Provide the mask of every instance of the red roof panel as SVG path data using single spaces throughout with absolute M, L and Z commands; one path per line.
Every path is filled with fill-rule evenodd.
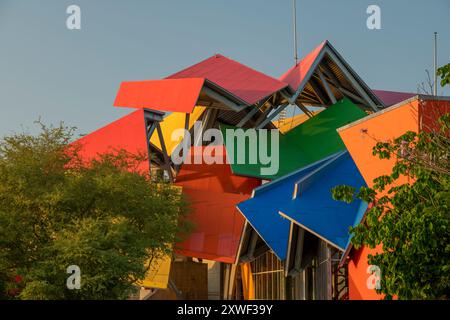
M 244 65 L 238 62 L 219 54 L 217 54 L 203 61 L 167 77 L 167 79 L 174 79 L 198 77 L 205 78 L 221 87 L 240 99 L 246 102 L 250 105 L 254 104 L 280 90 L 286 87 L 287 84 Z
M 307 73 L 311 67 L 326 43 L 326 40 L 317 47 L 306 56 L 296 65 L 290 69 L 278 79 L 286 83 L 295 91 L 297 90 L 301 83 L 304 79 Z
M 143 110 L 137 110 L 95 131 L 77 140 L 73 143 L 81 146 L 80 154 L 83 160 L 89 161 L 96 158 L 101 154 L 110 153 L 114 153 L 119 150 L 123 149 L 133 154 L 147 154 L 146 130 Z M 138 166 L 138 171 L 144 173 L 148 173 L 149 167 L 149 163 L 146 159 Z

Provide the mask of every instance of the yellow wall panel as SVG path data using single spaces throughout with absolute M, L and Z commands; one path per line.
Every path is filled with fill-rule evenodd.
M 181 141 L 172 141 L 171 136 L 173 132 L 177 129 L 185 129 L 185 113 L 174 112 L 166 117 L 164 119 L 160 124 L 166 147 L 167 151 L 170 156 L 175 148 Z M 205 109 L 205 107 L 196 106 L 194 110 L 190 115 L 189 128 L 191 128 L 194 124 L 202 115 Z M 150 140 L 152 144 L 156 146 L 161 151 L 161 146 L 156 129 Z
M 255 290 L 254 285 L 253 276 L 250 263 L 243 263 L 240 265 L 241 267 L 242 287 L 243 289 L 244 300 L 255 300 Z
M 171 255 L 166 255 L 161 258 L 153 261 L 145 278 L 139 285 L 144 287 L 153 288 L 166 289 L 168 284 L 169 277 L 171 265 Z

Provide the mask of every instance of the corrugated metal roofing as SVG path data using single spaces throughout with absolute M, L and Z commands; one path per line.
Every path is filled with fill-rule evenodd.
M 288 86 L 287 84 L 222 55 L 217 54 L 194 65 L 167 77 L 167 79 L 174 79 L 200 77 L 205 78 L 223 88 L 235 96 L 251 105 L 257 102 Z

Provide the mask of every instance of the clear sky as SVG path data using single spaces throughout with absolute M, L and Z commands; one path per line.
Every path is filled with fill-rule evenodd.
M 88 133 L 129 112 L 125 109 L 111 107 L 121 80 L 158 79 L 206 58 L 216 53 L 221 53 L 270 75 L 277 77 L 293 65 L 291 0 L 95 0 L 0 0 L 0 136 L 21 130 L 21 125 L 33 131 L 33 121 L 41 117 L 45 123 L 57 123 L 62 120 L 69 125 L 78 127 L 80 133 Z M 438 61 L 440 65 L 450 62 L 450 0 L 297 0 L 300 55 L 304 55 L 327 38 L 371 88 L 416 92 L 418 83 L 426 81 L 425 69 L 432 69 L 433 31 L 439 32 L 439 54 Z M 67 30 L 66 25 L 66 8 L 73 3 L 81 7 L 81 30 Z M 367 8 L 371 3 L 381 7 L 381 30 L 369 30 L 366 26 Z M 440 94 L 450 95 L 450 90 L 439 89 Z

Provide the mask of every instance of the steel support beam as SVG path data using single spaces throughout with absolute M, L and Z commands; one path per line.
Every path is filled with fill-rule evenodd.
M 271 120 L 275 118 L 280 112 L 286 108 L 289 104 L 285 103 L 287 104 L 280 105 L 273 113 L 269 115 L 266 119 L 256 126 L 256 129 L 260 129 L 264 128 L 267 124 L 271 122 Z
M 325 52 L 325 50 L 321 50 L 314 62 L 309 69 L 306 74 L 301 83 L 297 89 L 295 93 L 291 98 L 291 103 L 293 103 L 298 97 L 303 90 L 305 86 L 309 80 L 312 76 L 314 72 L 318 67 L 324 56 Z M 305 80 L 308 79 L 308 81 Z
M 230 108 L 234 111 L 238 112 L 243 110 L 242 109 L 246 106 L 240 105 L 239 105 L 223 96 L 209 88 L 205 86 L 204 86 L 202 90 L 206 95 L 222 103 Z
M 327 50 L 327 52 L 332 59 L 341 70 L 346 78 L 357 91 L 374 111 L 378 111 L 378 108 L 362 87 L 356 80 L 354 77 L 343 64 L 338 58 L 332 50 Z
M 258 118 L 255 123 L 255 127 L 258 127 L 261 122 L 264 121 L 264 120 L 273 109 L 273 105 L 270 105 Z
M 152 136 L 156 128 L 156 122 L 151 122 L 147 120 L 146 121 L 147 136 L 147 140 L 150 141 L 150 139 Z
M 366 102 L 360 97 L 356 95 L 350 91 L 342 87 L 338 87 L 338 91 L 339 90 L 345 95 L 362 104 L 366 104 Z
M 366 104 L 366 101 L 362 98 L 361 97 L 356 95 L 342 85 L 336 77 L 329 68 L 325 65 L 323 65 L 323 71 L 327 77 L 331 79 L 330 80 L 331 84 L 345 96 L 347 96 L 360 103 L 365 104 Z
M 311 111 L 306 108 L 306 106 L 305 106 L 299 101 L 298 101 L 294 104 L 297 106 L 310 118 L 312 118 L 314 115 Z
M 189 131 L 189 129 L 190 115 L 191 114 L 187 113 L 185 115 L 185 130 L 188 131 Z
M 247 115 L 243 118 L 242 119 L 236 126 L 236 127 L 241 128 L 259 111 L 259 108 L 255 106 Z
M 323 74 L 318 67 L 317 71 L 321 81 L 324 87 L 326 92 L 330 99 L 333 105 L 337 103 L 337 101 L 334 95 L 325 78 Z
M 249 112 L 236 126 L 236 127 L 241 128 L 259 111 L 262 106 L 269 102 L 270 106 L 272 104 L 268 101 L 273 97 L 271 96 L 265 100 L 255 105 Z M 250 107 L 252 107 L 251 105 Z
M 331 70 L 328 66 L 327 64 L 322 64 L 321 67 L 322 68 L 324 73 L 330 78 L 332 83 L 334 83 L 339 86 L 340 86 L 340 81 L 338 79 Z
M 184 130 L 185 128 L 185 133 L 190 131 L 189 129 L 190 115 L 191 114 L 187 113 L 185 115 L 185 125 Z M 178 174 L 180 169 L 181 169 L 181 164 L 177 165 L 175 165 L 175 172 L 176 176 Z M 185 156 L 184 155 L 183 153 L 184 149 L 181 149 L 180 154 L 181 157 Z M 185 136 L 182 137 L 184 138 L 180 141 L 179 145 L 184 143 Z M 192 140 L 191 143 L 189 147 L 192 145 Z
M 249 260 L 253 260 L 257 241 L 258 239 L 258 235 L 256 231 L 254 230 L 252 230 L 249 242 L 248 251 L 247 253 Z
M 148 109 L 144 109 L 144 122 L 145 132 L 147 140 L 147 149 L 149 168 L 149 172 L 151 176 L 152 165 L 151 142 L 151 138 L 155 130 L 159 124 L 159 122 L 163 120 L 164 112 Z
M 285 97 L 289 102 L 290 100 L 290 104 L 298 106 L 309 118 L 310 116 L 310 118 L 314 116 L 312 112 L 311 112 L 301 103 L 296 99 L 297 100 L 292 101 L 292 99 L 285 94 L 282 95 Z
M 315 94 L 319 101 L 322 105 L 326 105 L 326 100 L 324 94 L 322 90 L 318 85 L 316 82 L 316 80 L 312 77 L 310 80 L 310 84 L 313 89 Z
M 166 169 L 168 173 L 170 182 L 171 181 L 172 183 L 174 180 L 171 164 L 170 166 L 170 158 L 168 155 L 165 143 L 160 125 L 160 124 L 158 121 L 156 127 L 158 134 L 158 135 L 160 142 L 163 155 Z
M 301 262 L 303 254 L 304 236 L 304 229 L 300 227 L 298 227 L 298 232 L 297 239 L 295 256 L 294 265 L 294 269 L 296 272 L 300 272 L 301 270 Z

